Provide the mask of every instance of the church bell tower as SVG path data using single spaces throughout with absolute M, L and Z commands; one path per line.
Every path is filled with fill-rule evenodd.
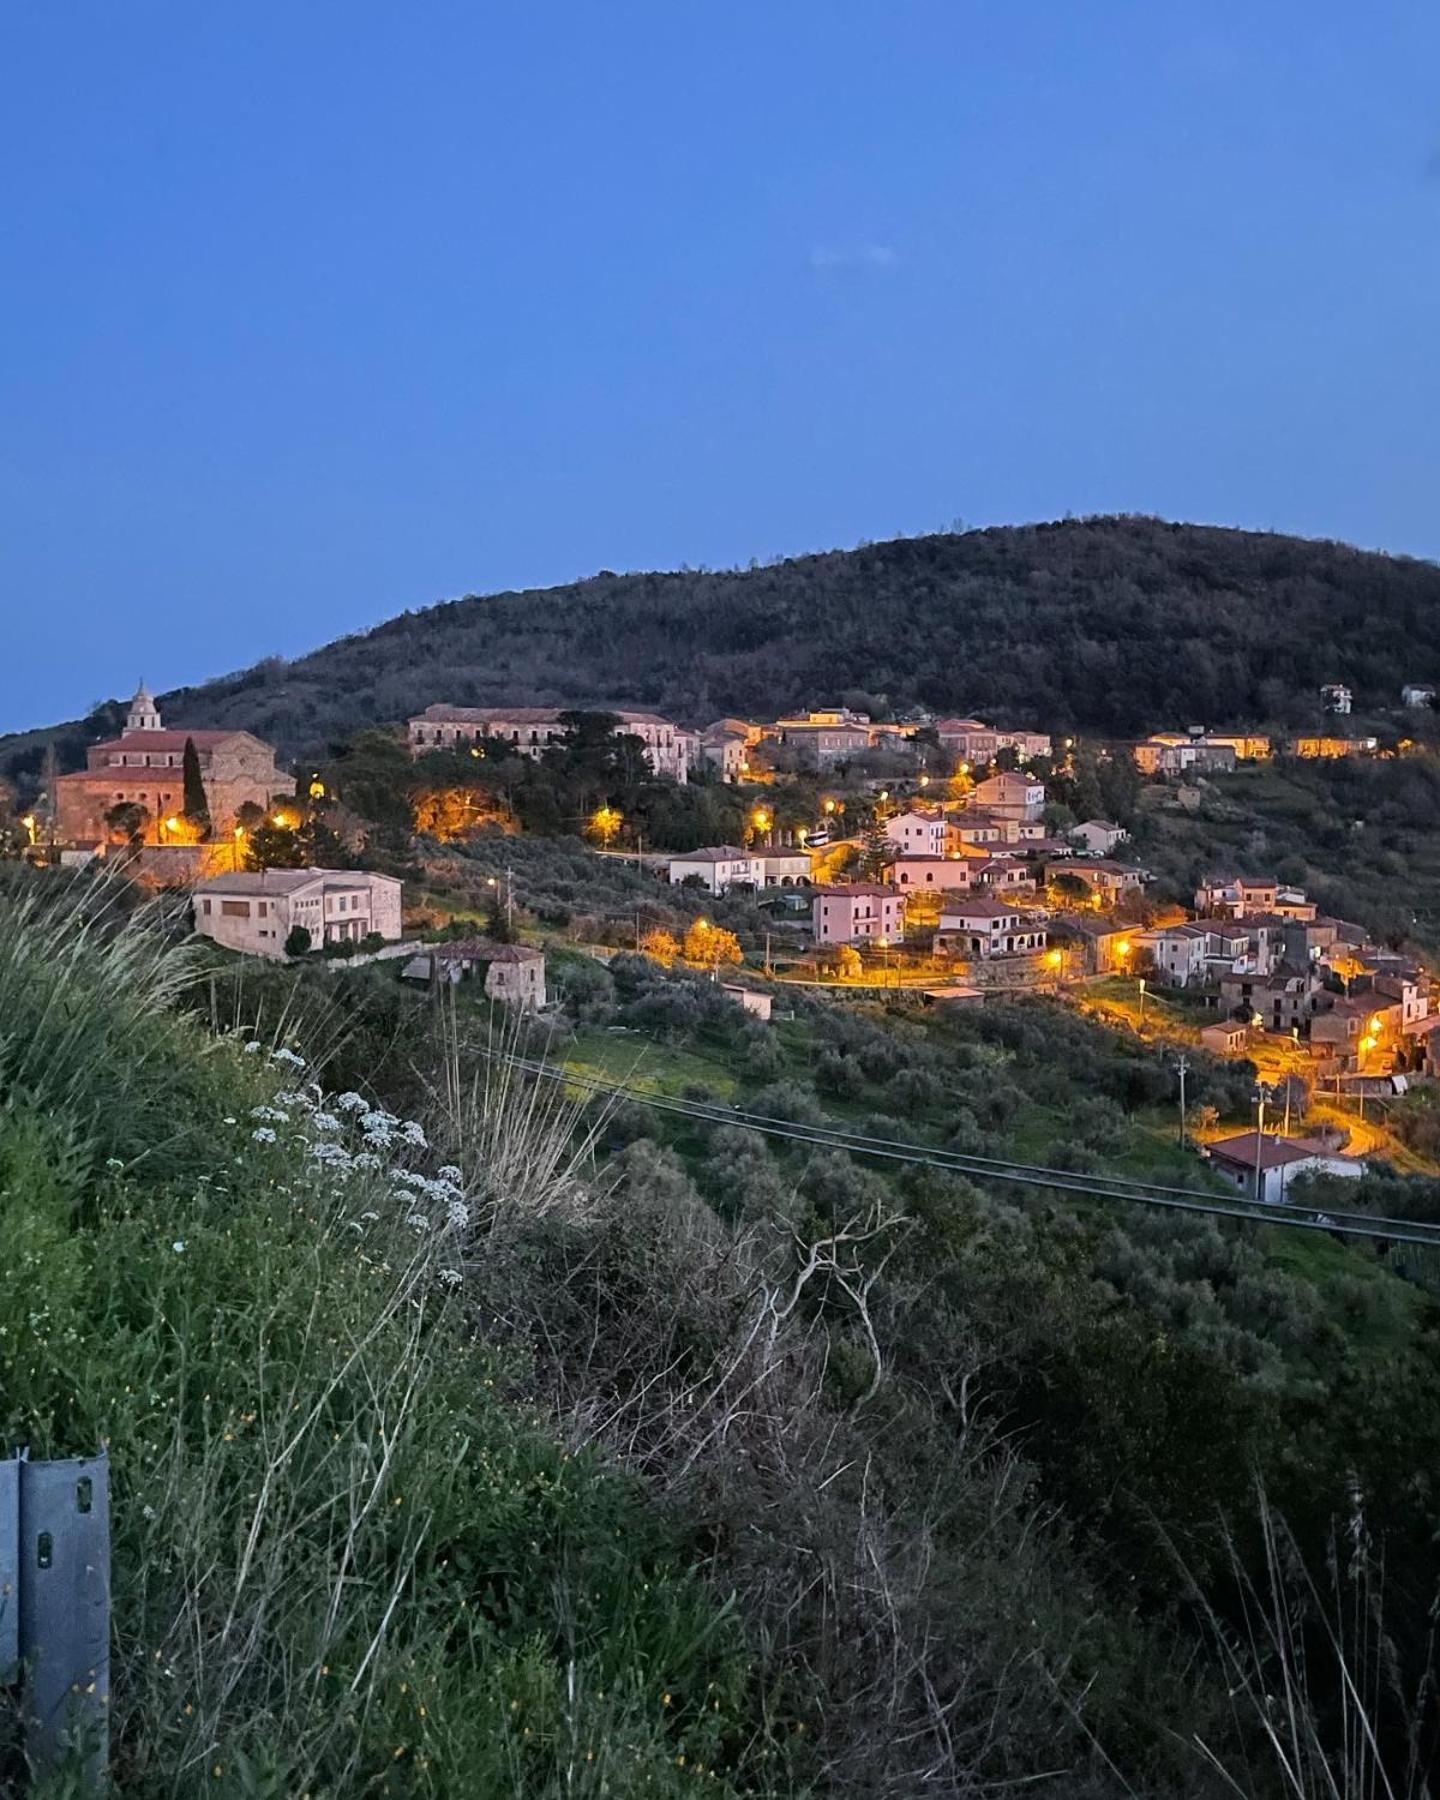
M 163 728 L 157 704 L 142 680 L 132 700 L 126 722 L 125 735 L 141 732 L 159 731 Z

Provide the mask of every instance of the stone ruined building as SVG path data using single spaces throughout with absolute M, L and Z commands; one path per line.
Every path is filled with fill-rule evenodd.
M 125 727 L 118 738 L 89 746 L 86 770 L 56 778 L 56 836 L 62 843 L 79 846 L 105 844 L 113 835 L 104 818 L 115 806 L 133 802 L 147 813 L 144 840 L 150 846 L 186 841 L 181 819 L 184 806 L 183 758 L 187 739 L 195 745 L 214 836 L 219 839 L 232 834 L 240 808 L 249 802 L 263 809 L 294 792 L 293 779 L 277 767 L 274 749 L 246 731 L 165 730 L 156 701 L 142 682 L 132 701 Z

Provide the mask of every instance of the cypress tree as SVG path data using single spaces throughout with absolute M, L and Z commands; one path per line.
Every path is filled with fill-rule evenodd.
M 192 738 L 187 736 L 183 754 L 183 815 L 202 829 L 207 838 L 211 831 L 208 803 L 202 778 L 197 750 Z

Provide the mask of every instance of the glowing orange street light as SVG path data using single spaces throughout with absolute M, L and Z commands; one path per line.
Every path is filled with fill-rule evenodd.
M 823 801 L 822 809 L 825 814 L 833 814 L 836 810 L 836 801 L 832 798 L 828 798 Z
M 276 811 L 271 817 L 271 823 L 276 827 L 282 829 L 289 829 L 292 822 L 287 814 L 282 811 Z
M 1052 949 L 1047 954 L 1046 960 L 1050 967 L 1058 970 L 1063 964 L 1063 953 L 1058 949 Z
M 30 844 L 34 845 L 36 841 L 37 820 L 35 814 L 31 813 L 24 816 L 21 822 L 27 833 Z

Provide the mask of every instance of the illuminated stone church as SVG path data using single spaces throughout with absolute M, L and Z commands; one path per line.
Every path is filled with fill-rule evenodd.
M 246 731 L 166 730 L 154 698 L 142 682 L 132 700 L 124 729 L 118 738 L 89 746 L 86 770 L 58 777 L 56 784 L 56 833 L 61 842 L 78 845 L 104 843 L 112 834 L 104 816 L 117 806 L 133 802 L 145 813 L 144 840 L 153 845 L 177 840 L 182 833 L 184 752 L 187 741 L 194 742 L 214 835 L 223 836 L 233 831 L 238 810 L 248 802 L 267 809 L 275 798 L 293 794 L 293 779 L 278 769 L 273 748 Z

